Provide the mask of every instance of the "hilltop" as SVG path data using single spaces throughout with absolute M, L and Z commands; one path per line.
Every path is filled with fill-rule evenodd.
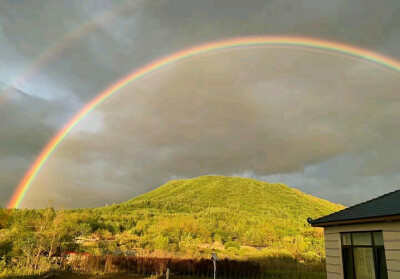
M 116 208 L 122 208 L 126 210 L 134 210 L 140 208 L 154 209 L 172 213 L 200 213 L 215 208 L 222 208 L 231 210 L 233 212 L 239 212 L 245 215 L 269 215 L 280 219 L 293 217 L 300 220 L 304 223 L 306 218 L 312 216 L 313 218 L 331 213 L 338 210 L 343 209 L 343 206 L 303 193 L 296 189 L 291 188 L 284 184 L 280 183 L 269 183 L 248 178 L 207 175 L 191 179 L 186 179 L 172 180 L 154 190 L 119 205 L 113 206 Z

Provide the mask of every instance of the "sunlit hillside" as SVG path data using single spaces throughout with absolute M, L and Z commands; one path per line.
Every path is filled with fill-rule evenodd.
M 105 208 L 98 209 L 93 211 L 105 215 L 105 219 L 119 219 L 124 216 L 119 222 L 123 222 L 129 216 L 134 216 L 134 224 L 125 229 L 137 237 L 137 244 L 143 248 L 176 251 L 208 252 L 207 248 L 212 249 L 219 249 L 223 248 L 225 253 L 235 254 L 250 253 L 252 249 L 250 246 L 265 250 L 264 252 L 289 254 L 297 258 L 323 258 L 323 246 L 322 231 L 309 226 L 306 221 L 307 217 L 315 218 L 341 209 L 344 207 L 303 193 L 284 184 L 274 183 L 269 183 L 246 178 L 217 176 L 203 176 L 192 179 L 173 180 L 154 190 L 124 203 Z
M 194 179 L 183 179 L 170 181 L 155 190 L 154 190 L 115 207 L 124 209 L 133 208 L 154 208 L 173 213 L 195 213 L 204 212 L 205 210 L 223 208 L 229 210 L 230 214 L 235 212 L 242 214 L 242 217 L 263 215 L 275 218 L 289 220 L 293 217 L 303 223 L 302 217 L 317 217 L 343 208 L 342 206 L 334 204 L 328 201 L 305 194 L 296 189 L 291 188 L 282 183 L 269 183 L 247 178 L 219 176 L 202 176 Z

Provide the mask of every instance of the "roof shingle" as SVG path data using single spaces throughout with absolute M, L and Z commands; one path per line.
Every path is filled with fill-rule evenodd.
M 380 217 L 389 216 L 400 215 L 400 189 L 393 192 L 391 192 L 373 199 L 347 208 L 329 215 L 320 218 L 310 222 L 313 226 L 317 226 L 320 224 L 343 221 L 357 220 L 362 219 Z

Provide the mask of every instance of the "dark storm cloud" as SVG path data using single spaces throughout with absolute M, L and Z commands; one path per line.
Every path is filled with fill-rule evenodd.
M 335 1 L 323 2 L 314 0 L 292 1 L 186 1 L 140 1 L 130 2 L 120 1 L 50 2 L 45 5 L 41 2 L 22 2 L 18 6 L 12 1 L 6 2 L 1 10 L 2 27 L 6 37 L 13 46 L 29 59 L 33 59 L 72 30 L 78 29 L 88 21 L 96 22 L 95 26 L 73 41 L 68 45 L 41 69 L 42 73 L 70 87 L 70 91 L 86 102 L 102 89 L 130 71 L 158 57 L 192 45 L 226 37 L 260 34 L 264 35 L 285 34 L 313 36 L 329 39 L 334 39 L 386 52 L 390 48 L 391 54 L 400 56 L 399 50 L 386 45 L 400 43 L 399 27 L 400 23 L 396 2 L 379 3 L 375 1 Z M 108 13 L 108 17 L 100 16 Z
M 111 2 L 107 1 L 86 1 L 82 6 L 80 1 L 72 2 L 60 2 L 56 1 L 45 4 L 41 2 L 21 2 L 7 1 L 1 4 L 0 15 L 1 30 L 5 43 L 11 46 L 13 51 L 20 54 L 8 65 L 12 70 L 17 65 L 21 75 L 14 78 L 21 79 L 26 87 L 37 87 L 31 90 L 43 90 L 37 83 L 44 75 L 50 84 L 55 84 L 68 94 L 78 96 L 82 102 L 87 102 L 97 93 L 135 66 L 128 63 L 121 63 L 124 59 L 121 54 L 127 55 L 126 50 L 131 54 L 133 50 L 130 46 L 122 43 L 119 37 L 126 36 L 125 42 L 132 37 L 130 33 L 135 18 L 133 15 L 138 8 L 141 1 L 132 2 L 124 1 Z M 34 71 L 29 75 L 24 77 L 24 72 L 33 66 Z M 7 58 L 9 51 L 3 51 L 2 55 Z M 55 97 L 65 92 L 54 92 Z M 39 60 L 39 67 L 35 68 Z
M 31 96 L 15 88 L 6 87 L 0 92 L 8 97 L 2 102 L 6 102 L 1 105 L 0 114 L 0 167 L 1 169 L 0 182 L 1 187 L 0 204 L 5 205 L 14 188 L 19 182 L 25 172 L 36 156 L 55 132 L 58 128 L 53 125 L 55 119 L 65 119 L 64 112 L 65 114 L 67 109 L 64 103 L 57 101 L 50 101 Z
M 0 153 L 2 156 L 33 156 L 43 147 L 46 142 L 55 131 L 55 127 L 51 127 L 51 119 L 60 113 L 63 108 L 61 103 L 47 101 L 27 94 L 15 88 L 7 88 L 2 92 L 9 97 L 6 99 L 7 105 L 2 106 L 0 113 L 0 143 Z
M 112 99 L 90 115 L 61 146 L 36 181 L 34 187 L 43 187 L 50 194 L 44 198 L 39 191 L 31 191 L 25 205 L 42 206 L 51 198 L 58 199 L 60 206 L 98 205 L 122 200 L 155 187 L 172 177 L 190 177 L 202 174 L 227 174 L 251 172 L 256 176 L 271 178 L 275 175 L 306 191 L 314 189 L 307 181 L 324 186 L 322 197 L 349 204 L 348 190 L 333 182 L 344 172 L 334 162 L 327 167 L 322 164 L 343 155 L 342 164 L 349 163 L 351 171 L 339 184 L 352 186 L 354 202 L 366 197 L 354 195 L 364 187 L 371 189 L 385 183 L 382 192 L 396 185 L 400 151 L 396 144 L 398 140 L 399 85 L 397 79 L 386 72 L 362 63 L 319 55 L 315 56 L 299 52 L 288 55 L 278 52 L 272 57 L 247 55 L 217 57 L 204 64 L 196 62 L 171 67 L 163 73 L 149 78 L 127 92 Z M 1 124 L 9 133 L 0 135 L 0 150 L 2 154 L 0 183 L 4 189 L 14 187 L 33 158 L 54 132 L 58 129 L 80 108 L 102 90 L 131 71 L 159 57 L 198 43 L 234 36 L 287 34 L 337 40 L 378 51 L 394 57 L 400 57 L 400 11 L 398 0 L 380 2 L 371 0 L 231 1 L 212 1 L 163 0 L 159 1 L 0 1 L 0 65 L 3 72 L 1 81 L 9 84 L 39 56 L 70 33 L 91 21 L 91 26 L 64 46 L 23 83 L 23 89 L 27 94 L 20 100 L 14 99 L 0 106 L 3 117 Z M 310 165 L 319 170 L 314 173 L 304 173 Z M 2 190 L 6 195 L 0 203 L 4 204 L 10 190 Z M 356 166 L 350 163 L 362 159 Z
M 368 163 L 374 165 L 391 165 L 400 149 L 391 149 L 393 156 L 387 156 L 388 149 L 381 147 L 381 142 L 395 142 L 398 134 L 381 128 L 391 124 L 396 125 L 400 106 L 397 91 L 400 87 L 396 73 L 363 62 L 319 53 L 296 50 L 258 50 L 236 51 L 203 57 L 168 67 L 168 71 L 161 71 L 125 89 L 102 106 L 97 115 L 89 116 L 80 131 L 73 133 L 53 156 L 33 186 L 32 194 L 27 197 L 25 205 L 40 206 L 46 199 L 41 193 L 49 193 L 47 198 L 77 206 L 81 203 L 95 205 L 93 195 L 100 204 L 119 202 L 160 185 L 172 177 L 193 177 L 206 174 L 222 174 L 229 175 L 251 171 L 257 176 L 266 176 L 276 174 L 292 184 L 293 180 L 282 174 L 294 173 L 294 177 L 302 177 L 301 172 L 311 165 L 317 165 L 336 157 L 351 153 L 368 158 Z M 335 176 L 344 172 L 330 164 L 331 172 L 322 177 L 314 177 L 320 184 L 343 192 L 347 191 L 344 181 L 334 187 L 323 179 L 335 180 Z M 371 176 L 362 162 L 351 167 L 353 172 L 364 172 L 363 176 Z M 296 185 L 307 191 L 312 189 L 312 185 L 305 186 L 301 183 L 310 179 L 308 174 L 302 179 L 298 179 Z M 320 195 L 341 200 L 333 190 L 324 190 Z M 398 174 L 400 163 L 380 174 Z M 351 178 L 356 173 L 348 173 L 347 184 L 368 180 Z M 93 126 L 97 121 L 99 129 L 89 133 L 85 127 Z M 377 153 L 376 158 L 366 156 L 371 149 Z M 81 196 L 80 189 L 86 186 L 87 195 Z M 47 187 L 54 191 L 51 196 Z

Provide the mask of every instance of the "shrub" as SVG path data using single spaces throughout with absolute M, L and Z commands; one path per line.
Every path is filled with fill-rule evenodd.
M 233 241 L 229 241 L 225 243 L 225 249 L 227 249 L 231 247 L 236 248 L 238 250 L 242 249 L 241 248 L 240 244 Z

